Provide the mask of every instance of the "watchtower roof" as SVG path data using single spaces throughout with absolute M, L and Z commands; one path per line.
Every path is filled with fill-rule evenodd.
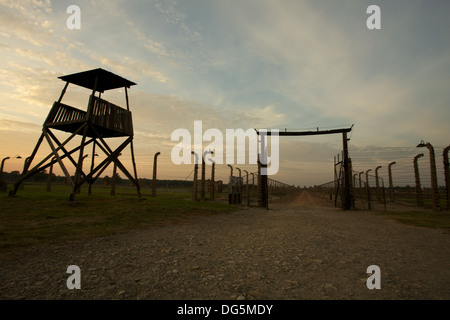
M 113 89 L 122 88 L 124 87 L 129 88 L 133 85 L 137 84 L 113 73 L 105 70 L 101 68 L 91 70 L 82 72 L 69 75 L 62 76 L 58 78 L 64 81 L 89 89 L 94 90 L 95 80 L 98 76 L 98 81 L 96 91 L 104 93 L 104 91 Z

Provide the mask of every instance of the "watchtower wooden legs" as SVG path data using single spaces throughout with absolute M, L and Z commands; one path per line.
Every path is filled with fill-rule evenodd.
M 88 123 L 84 123 L 62 143 L 56 137 L 49 128 L 45 127 L 31 155 L 25 164 L 24 169 L 19 179 L 15 182 L 13 190 L 10 191 L 10 196 L 14 196 L 17 192 L 21 183 L 27 179 L 43 171 L 57 163 L 59 164 L 66 178 L 68 184 L 72 185 L 72 192 L 69 198 L 71 201 L 75 200 L 76 195 L 81 186 L 85 183 L 89 183 L 90 186 L 95 182 L 108 166 L 112 163 L 136 186 L 138 197 L 141 198 L 140 185 L 138 180 L 132 141 L 134 137 L 129 137 L 124 141 L 114 150 L 111 149 L 99 133 L 97 137 L 89 138 L 87 134 L 90 128 L 93 132 L 98 133 L 95 128 L 90 126 Z M 93 158 L 89 172 L 86 174 L 83 169 L 84 149 L 91 143 L 93 143 L 93 152 L 92 157 L 95 157 L 95 146 L 99 147 L 106 155 L 106 159 L 95 167 Z M 134 176 L 133 177 L 119 159 L 120 154 L 127 146 L 131 146 L 132 161 Z M 31 169 L 29 169 L 44 139 L 45 138 L 52 152 Z M 70 150 L 66 149 L 66 145 L 80 132 L 83 132 L 80 145 Z M 72 177 L 63 161 L 66 157 L 75 168 L 75 175 Z M 77 161 L 72 156 L 75 152 L 79 152 Z

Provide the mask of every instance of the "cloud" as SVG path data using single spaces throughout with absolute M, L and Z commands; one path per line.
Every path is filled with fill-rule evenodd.
M 287 117 L 285 114 L 281 113 L 279 109 L 274 105 L 268 105 L 261 108 L 251 108 L 245 109 L 241 111 L 237 111 L 239 121 L 241 125 L 246 125 L 250 127 L 261 129 L 276 129 L 282 124 L 286 123 Z
M 196 2 L 180 1 L 108 1 L 82 2 L 82 29 L 74 32 L 65 29 L 65 3 L 39 0 L 9 1 L 0 1 L 0 49 L 3 60 L 0 76 L 2 90 L 1 119 L 41 124 L 53 102 L 59 95 L 63 84 L 57 77 L 64 74 L 102 67 L 139 83 L 129 91 L 134 121 L 136 147 L 151 171 L 152 152 L 161 149 L 166 155 L 171 149 L 170 133 L 177 128 L 192 130 L 194 120 L 203 120 L 203 128 L 281 128 L 324 127 L 355 124 L 351 137 L 350 147 L 373 145 L 410 145 L 424 139 L 439 144 L 445 144 L 450 131 L 447 121 L 450 117 L 448 83 L 450 71 L 448 35 L 448 6 L 439 5 L 424 7 L 418 2 L 399 3 L 381 0 L 382 28 L 379 32 L 370 32 L 365 26 L 368 1 L 355 3 L 348 1 L 272 1 L 264 0 Z M 319 160 L 331 158 L 340 148 L 340 136 L 304 140 L 281 140 L 283 166 L 279 176 L 290 179 L 300 172 L 303 178 L 314 170 L 314 165 L 324 168 L 328 164 Z M 70 86 L 64 101 L 77 107 L 85 107 L 89 93 Z M 104 93 L 104 98 L 124 107 L 124 91 Z M 12 123 L 0 122 L 5 129 L 13 127 Z
M 263 62 L 277 70 L 272 77 L 272 86 L 266 89 L 276 91 L 281 97 L 289 97 L 292 106 L 281 107 L 281 112 L 290 114 L 289 119 L 302 119 L 302 114 L 314 117 L 320 126 L 324 124 L 343 123 L 355 124 L 355 137 L 356 141 L 403 144 L 414 139 L 417 131 L 425 131 L 439 141 L 449 131 L 444 120 L 450 116 L 449 110 L 445 105 L 450 95 L 444 87 L 448 80 L 450 61 L 444 50 L 437 50 L 444 42 L 433 41 L 423 34 L 430 27 L 424 22 L 428 17 L 427 13 L 423 18 L 415 3 L 408 10 L 389 4 L 382 5 L 387 18 L 384 27 L 379 33 L 371 33 L 365 26 L 365 3 L 350 6 L 348 2 L 313 2 L 265 1 L 257 3 L 250 1 L 224 11 L 233 16 L 234 26 L 242 31 L 247 50 Z M 444 30 L 429 29 L 440 39 Z M 431 48 L 424 48 L 419 44 L 430 41 Z M 412 27 L 418 33 L 411 33 L 407 29 Z M 438 13 L 434 12 L 431 16 L 436 20 Z M 402 22 L 392 24 L 397 19 Z
M 51 105 L 58 93 L 56 93 L 62 89 L 57 90 L 55 86 L 58 74 L 45 68 L 37 67 L 33 68 L 20 65 L 14 63 L 10 63 L 9 67 L 0 71 L 0 80 L 4 86 L 5 85 L 12 88 L 5 93 L 9 97 L 15 99 L 20 102 L 26 102 L 15 107 L 20 108 L 24 108 L 24 112 L 35 115 L 40 115 L 51 107 Z
M 17 38 L 25 41 L 39 47 L 51 45 L 51 37 L 53 32 L 51 18 L 52 11 L 50 1 L 35 1 L 31 0 L 17 1 L 5 0 L 0 3 L 0 22 L 1 26 L 0 31 L 0 35 L 7 38 Z
M 26 58 L 33 61 L 43 62 L 54 69 L 60 68 L 61 66 L 65 66 L 71 68 L 76 68 L 76 67 L 80 68 L 80 61 L 75 59 L 71 56 L 69 52 L 56 51 L 52 51 L 48 52 L 47 50 L 34 50 L 28 49 L 16 48 L 15 52 L 18 56 Z
M 105 57 L 100 59 L 101 64 L 114 70 L 118 74 L 134 76 L 136 75 L 140 78 L 147 76 L 158 82 L 164 83 L 170 80 L 165 76 L 161 73 L 155 70 L 153 66 L 146 62 L 141 60 L 137 60 L 126 57 L 123 58 L 122 62 L 115 61 Z
M 131 98 L 136 125 L 147 128 L 151 130 L 169 133 L 178 128 L 184 128 L 192 126 L 195 120 L 203 120 L 205 126 L 217 127 L 224 128 L 227 124 L 231 124 L 232 120 L 223 114 L 194 101 L 185 100 L 174 96 L 148 93 L 140 90 L 133 93 Z
M 37 124 L 24 121 L 11 120 L 7 119 L 0 119 L 0 130 L 9 131 L 19 131 L 25 133 L 37 133 L 42 130 L 42 126 L 37 125 Z

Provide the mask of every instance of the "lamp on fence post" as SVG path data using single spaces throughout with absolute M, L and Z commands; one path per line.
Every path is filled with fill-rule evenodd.
M 395 160 L 394 162 L 391 162 L 388 166 L 389 182 L 390 194 L 390 198 L 391 202 L 395 202 L 394 193 L 393 183 L 392 176 L 392 171 L 391 169 L 392 165 L 396 164 Z
M 3 181 L 3 172 L 4 164 L 6 160 L 10 159 L 10 157 L 6 157 L 2 159 L 0 170 L 0 191 L 2 192 L 6 192 L 7 190 L 7 183 Z
M 197 197 L 198 183 L 197 184 L 198 176 L 198 154 L 193 151 L 190 152 L 195 156 L 194 174 L 193 185 L 193 191 L 192 200 L 197 201 Z
M 450 166 L 449 162 L 449 158 L 448 154 L 450 149 L 450 145 L 446 147 L 443 152 L 444 166 L 444 172 L 446 188 L 446 206 L 447 210 L 450 210 L 450 170 L 449 166 Z
M 6 160 L 10 159 L 12 158 L 8 156 L 8 157 L 3 158 L 1 163 L 0 172 L 0 191 L 5 192 L 7 191 L 7 186 L 6 182 L 3 181 L 3 174 L 4 164 Z M 19 159 L 23 158 L 22 157 L 18 155 L 17 155 L 13 158 Z
M 382 166 L 378 166 L 375 170 L 376 180 L 376 192 L 377 200 L 380 201 L 379 183 L 379 179 L 378 170 L 383 167 Z
M 431 181 L 433 209 L 435 211 L 436 211 L 440 210 L 439 197 L 439 193 L 437 181 L 437 177 L 435 159 L 435 155 L 433 146 L 428 142 L 426 143 L 425 144 L 423 140 L 416 146 L 419 147 L 425 147 L 429 150 L 430 156 L 430 161 Z
M 154 155 L 153 171 L 152 188 L 152 197 L 155 197 L 156 195 L 156 187 L 157 169 L 157 157 L 162 153 L 158 152 Z
M 10 157 L 6 157 L 2 159 L 0 170 L 0 181 L 4 182 L 3 181 L 3 172 L 4 164 L 6 160 L 10 159 Z
M 419 154 L 414 157 L 414 168 L 415 174 L 416 194 L 417 204 L 418 206 L 422 206 L 424 205 L 422 191 L 418 166 L 418 159 L 424 156 L 423 152 L 422 154 Z
M 372 169 L 368 169 L 366 172 L 366 183 L 368 199 L 368 208 L 370 211 L 371 207 L 371 202 L 370 191 L 369 180 L 368 173 L 373 170 Z

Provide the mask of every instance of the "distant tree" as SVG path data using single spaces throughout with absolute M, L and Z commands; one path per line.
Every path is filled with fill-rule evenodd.
M 123 180 L 122 179 L 119 174 L 119 173 L 116 172 L 113 176 L 116 180 L 116 182 Z

